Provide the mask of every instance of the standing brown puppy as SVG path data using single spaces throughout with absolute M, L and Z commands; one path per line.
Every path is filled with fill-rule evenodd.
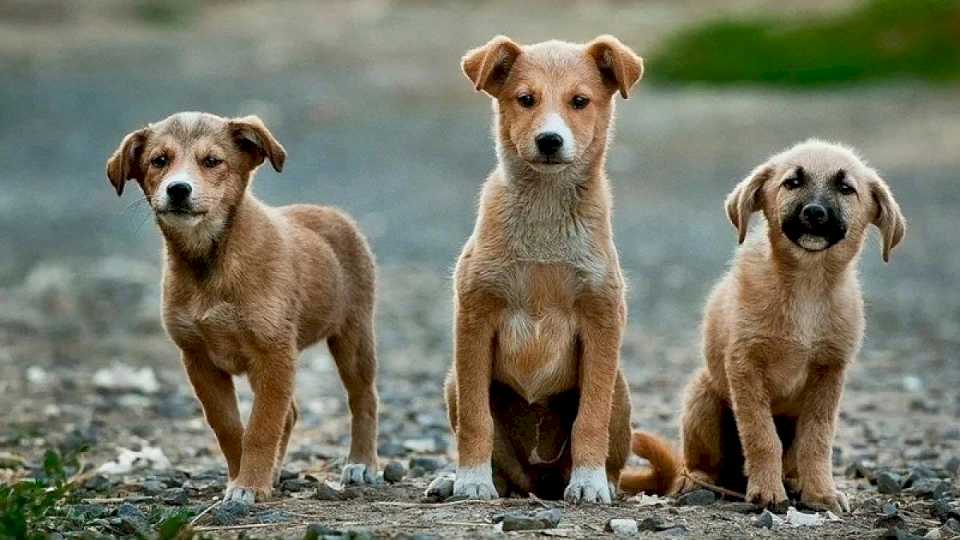
M 127 135 L 107 164 L 107 176 L 120 196 L 127 180 L 136 179 L 155 214 L 166 245 L 163 285 L 163 319 L 168 333 L 181 350 L 184 367 L 227 461 L 229 478 L 225 499 L 249 502 L 268 496 L 279 472 L 298 413 L 294 400 L 294 372 L 299 351 L 326 338 L 348 395 L 352 416 L 351 451 L 341 479 L 346 483 L 370 483 L 376 479 L 377 394 L 375 389 L 374 310 L 374 262 L 366 242 L 351 219 L 334 208 L 305 205 L 270 208 L 256 199 L 247 188 L 257 167 L 267 158 L 278 172 L 285 162 L 285 151 L 257 117 L 227 119 L 205 113 L 180 113 Z M 232 376 L 246 374 L 255 396 L 246 430 L 241 422 Z
M 743 244 L 751 214 L 761 210 L 767 220 L 766 235 L 753 235 L 738 252 L 732 268 L 711 293 L 705 312 L 704 343 L 706 366 L 689 384 L 682 424 L 683 466 L 679 465 L 662 442 L 648 434 L 634 434 L 634 451 L 652 461 L 654 472 L 624 474 L 623 489 L 677 492 L 689 485 L 681 475 L 684 466 L 692 478 L 743 490 L 744 480 L 748 500 L 765 506 L 786 501 L 785 481 L 801 493 L 802 503 L 835 511 L 848 510 L 846 499 L 836 488 L 832 474 L 831 453 L 845 372 L 860 348 L 864 329 L 863 304 L 856 266 L 870 224 L 881 231 L 884 262 L 903 237 L 906 223 L 886 183 L 848 148 L 811 139 L 777 155 L 753 171 L 727 198 L 726 211 Z
M 466 54 L 461 67 L 474 86 L 493 98 L 498 165 L 484 185 L 475 230 L 462 251 L 455 273 L 455 360 L 447 382 L 447 405 L 459 452 L 454 495 L 487 500 L 509 491 L 534 492 L 575 502 L 609 502 L 629 449 L 629 397 L 619 363 L 619 352 L 626 315 L 623 279 L 611 231 L 611 197 L 604 166 L 616 92 L 625 97 L 642 75 L 642 60 L 615 38 L 605 35 L 585 45 L 553 41 L 522 47 L 503 35 Z

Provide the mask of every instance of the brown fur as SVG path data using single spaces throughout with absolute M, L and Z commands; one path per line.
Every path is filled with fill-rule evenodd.
M 227 461 L 229 476 L 228 496 L 247 498 L 269 496 L 298 416 L 293 394 L 295 365 L 299 351 L 326 338 L 346 388 L 353 417 L 350 463 L 366 465 L 375 476 L 377 417 L 373 316 L 374 304 L 374 263 L 368 245 L 352 220 L 337 209 L 308 205 L 271 208 L 258 201 L 247 189 L 255 170 L 266 158 L 279 172 L 285 160 L 285 151 L 258 118 L 225 119 L 210 114 L 180 113 L 128 135 L 107 163 L 107 175 L 119 195 L 128 179 L 137 180 L 155 213 L 165 241 L 163 289 L 163 319 L 168 333 L 181 350 L 184 367 Z M 165 179 L 186 178 L 194 184 L 192 216 L 170 215 L 160 188 Z M 232 377 L 246 374 L 254 393 L 253 409 L 246 430 L 240 419 Z M 159 156 L 168 162 L 160 168 L 156 163 Z
M 469 79 L 493 98 L 499 165 L 483 186 L 476 228 L 462 251 L 455 273 L 455 359 L 446 385 L 447 405 L 459 452 L 456 494 L 481 497 L 532 492 L 551 498 L 561 497 L 568 482 L 568 500 L 610 500 L 607 496 L 582 492 L 580 483 L 570 482 L 572 469 L 600 469 L 615 486 L 629 450 L 629 393 L 619 365 L 619 349 L 626 316 L 624 284 L 611 232 L 611 194 L 603 167 L 613 113 L 613 94 L 619 90 L 624 97 L 643 72 L 640 58 L 614 38 L 605 36 L 583 46 L 553 41 L 524 47 L 502 36 L 465 55 L 462 68 Z M 533 141 L 547 114 L 559 114 L 575 140 L 576 152 L 564 166 L 542 167 L 535 162 L 537 149 Z M 464 471 L 491 466 L 497 492 L 465 482 Z M 575 95 L 589 97 L 589 106 L 576 110 L 569 104 Z M 527 109 L 518 104 L 520 94 L 535 95 L 536 105 Z
M 751 213 L 761 210 L 767 220 L 766 234 L 747 239 L 728 274 L 716 285 L 707 303 L 703 332 L 706 365 L 689 384 L 682 422 L 683 462 L 691 477 L 742 490 L 744 481 L 748 500 L 764 505 L 782 503 L 787 497 L 784 481 L 798 489 L 805 504 L 839 511 L 847 508 L 845 497 L 836 488 L 832 477 L 831 451 L 845 371 L 859 351 L 864 329 L 863 303 L 855 266 L 871 223 L 881 231 L 883 260 L 905 235 L 905 221 L 885 182 L 849 149 L 811 139 L 771 158 L 737 186 L 727 199 L 727 214 L 744 242 Z M 847 223 L 846 237 L 829 248 L 810 252 L 791 241 L 780 228 L 799 201 L 814 195 L 834 204 Z M 692 484 L 679 477 L 679 470 L 654 464 L 658 493 L 683 490 Z M 808 180 L 801 189 L 787 189 L 783 182 L 801 166 Z M 634 449 L 648 457 L 665 452 L 665 443 L 651 436 L 646 449 Z M 843 195 L 834 190 L 840 168 L 855 193 Z

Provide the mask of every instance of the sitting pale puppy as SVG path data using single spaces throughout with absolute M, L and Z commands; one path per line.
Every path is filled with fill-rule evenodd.
M 624 474 L 620 486 L 627 491 L 678 492 L 696 486 L 684 476 L 744 491 L 749 501 L 771 506 L 786 501 L 785 483 L 800 493 L 802 503 L 835 511 L 848 510 L 846 499 L 836 488 L 832 474 L 832 445 L 845 373 L 860 348 L 864 330 L 863 304 L 856 264 L 871 223 L 880 229 L 884 262 L 905 234 L 905 220 L 886 183 L 848 148 L 811 139 L 777 155 L 755 169 L 727 198 L 726 211 L 743 244 L 751 215 L 760 210 L 766 218 L 766 234 L 752 235 L 738 252 L 731 270 L 714 289 L 707 303 L 704 325 L 705 368 L 695 375 L 689 385 L 682 422 L 683 460 L 680 464 L 660 439 L 644 433 L 634 434 L 634 451 L 652 461 L 653 472 Z

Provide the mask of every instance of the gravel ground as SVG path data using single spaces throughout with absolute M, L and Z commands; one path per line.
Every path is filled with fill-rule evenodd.
M 868 333 L 863 352 L 848 379 L 834 456 L 838 483 L 850 496 L 854 512 L 807 529 L 770 519 L 771 529 L 754 526 L 759 515 L 732 500 L 691 507 L 666 499 L 627 499 L 608 507 L 573 508 L 553 501 L 504 500 L 491 503 L 440 503 L 423 495 L 429 481 L 452 468 L 455 454 L 445 419 L 440 386 L 450 360 L 450 268 L 473 223 L 476 192 L 493 161 L 488 104 L 462 81 L 455 64 L 462 51 L 499 31 L 536 39 L 550 29 L 542 23 L 511 22 L 484 2 L 472 7 L 479 23 L 461 36 L 448 29 L 461 14 L 411 3 L 382 15 L 337 8 L 297 50 L 284 49 L 283 33 L 303 28 L 289 22 L 270 30 L 248 4 L 225 4 L 228 20 L 250 23 L 231 41 L 202 17 L 189 35 L 126 26 L 107 38 L 93 16 L 88 35 L 61 26 L 67 48 L 1 38 L 0 142 L 0 342 L 0 482 L 27 475 L 48 446 L 90 447 L 84 458 L 95 470 L 123 453 L 160 449 L 165 458 L 116 474 L 90 474 L 72 513 L 91 530 L 110 535 L 134 535 L 177 508 L 199 514 L 223 492 L 223 462 L 159 321 L 160 241 L 146 209 L 129 196 L 117 201 L 103 177 L 103 162 L 126 131 L 180 109 L 261 114 L 291 154 L 283 175 L 263 170 L 254 189 L 270 203 L 310 201 L 339 205 L 358 218 L 380 259 L 378 333 L 380 357 L 381 457 L 402 480 L 374 489 L 343 489 L 334 482 L 346 451 L 348 420 L 342 388 L 325 348 L 303 353 L 297 394 L 304 416 L 292 440 L 284 486 L 275 499 L 250 509 L 215 508 L 196 521 L 214 535 L 301 537 L 309 525 L 378 537 L 471 537 L 500 535 L 494 517 L 505 512 L 561 509 L 557 528 L 509 536 L 600 536 L 611 517 L 639 520 L 642 535 L 664 537 L 862 538 L 893 534 L 949 538 L 960 535 L 957 468 L 960 457 L 960 289 L 960 250 L 956 240 L 960 122 L 958 90 L 901 84 L 810 93 L 644 87 L 618 110 L 618 132 L 609 163 L 616 199 L 615 224 L 622 263 L 631 280 L 630 317 L 622 358 L 632 391 L 634 425 L 676 438 L 679 395 L 686 378 L 699 364 L 698 327 L 703 299 L 712 282 L 722 274 L 737 242 L 720 206 L 727 191 L 764 157 L 808 135 L 843 140 L 861 149 L 890 183 L 912 227 L 889 265 L 882 265 L 874 237 L 861 264 L 867 305 Z M 644 50 L 654 38 L 635 37 L 650 27 L 672 28 L 697 16 L 696 2 L 628 9 L 610 28 L 585 19 Z M 411 39 L 412 20 L 441 29 L 437 42 L 411 44 L 414 61 L 400 62 L 385 36 Z M 337 56 L 338 23 L 371 36 L 365 47 Z M 249 34 L 262 31 L 266 45 L 249 45 Z M 763 3 L 731 3 L 728 10 L 763 7 Z M 195 49 L 186 47 L 171 38 L 196 38 Z M 242 408 L 249 411 L 250 393 L 241 388 Z M 253 66 L 236 61 L 249 51 Z M 285 5 L 295 15 L 300 2 Z

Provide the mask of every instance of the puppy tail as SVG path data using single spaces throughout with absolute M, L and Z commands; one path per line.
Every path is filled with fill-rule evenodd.
M 669 442 L 658 436 L 643 432 L 633 432 L 632 437 L 632 449 L 635 454 L 648 460 L 651 464 L 651 468 L 626 470 L 621 473 L 620 480 L 620 489 L 629 494 L 644 492 L 648 494 L 665 495 L 672 495 L 677 489 L 683 470 L 683 465 L 680 457 Z

